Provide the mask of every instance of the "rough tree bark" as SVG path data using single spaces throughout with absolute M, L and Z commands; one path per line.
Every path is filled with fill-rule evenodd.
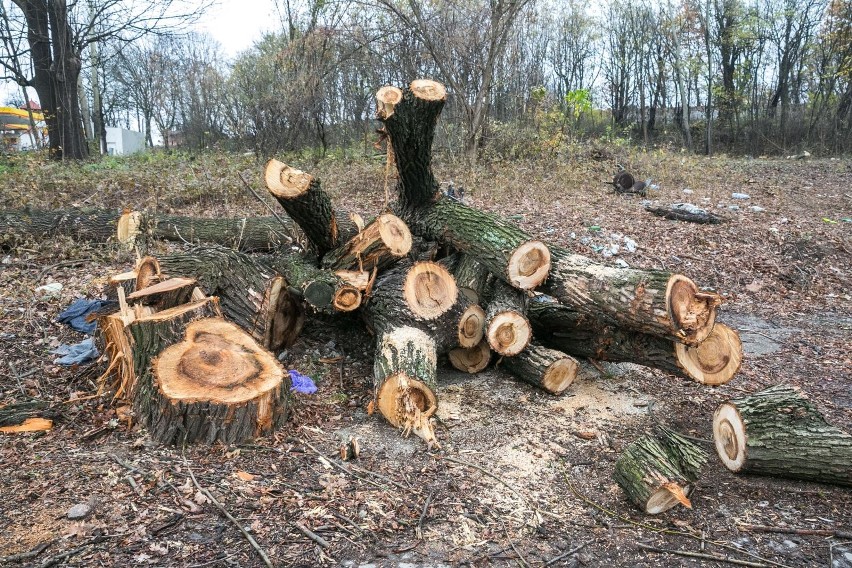
M 574 358 L 559 351 L 547 348 L 537 343 L 531 343 L 516 356 L 502 358 L 499 364 L 521 380 L 542 389 L 551 394 L 560 394 L 572 384 L 576 377 L 580 365 Z

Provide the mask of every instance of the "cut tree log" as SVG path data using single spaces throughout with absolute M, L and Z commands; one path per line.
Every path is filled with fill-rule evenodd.
M 170 215 L 161 213 L 134 211 L 124 211 L 118 219 L 115 235 L 120 243 L 128 247 L 148 248 L 152 241 L 161 240 L 194 244 L 216 244 L 244 252 L 265 252 L 277 250 L 293 242 L 293 237 L 296 227 L 289 219 L 272 217 L 205 218 Z
M 360 232 L 342 246 L 326 254 L 322 260 L 322 264 L 325 268 L 333 270 L 365 271 L 382 270 L 390 266 L 410 252 L 412 244 L 412 237 L 407 225 L 400 219 L 388 212 L 379 216 L 369 224 Z
M 273 158 L 267 164 L 265 171 L 265 181 L 270 192 L 305 234 L 318 257 L 322 258 L 327 252 L 337 248 L 357 234 L 358 229 L 354 222 L 345 215 L 335 211 L 327 193 L 321 189 L 320 181 L 307 173 L 289 166 Z
M 547 348 L 537 343 L 532 342 L 518 355 L 510 357 L 505 357 L 498 363 L 516 377 L 551 394 L 561 394 L 572 384 L 577 375 L 579 364 L 574 358 L 559 351 Z
M 485 320 L 486 330 L 485 334 L 491 348 L 497 353 L 507 356 L 515 356 L 522 352 L 530 342 L 532 335 L 532 329 L 526 316 L 528 300 L 526 292 L 514 288 L 503 282 L 495 282 L 493 295 L 487 307 Z
M 135 290 L 140 290 L 156 284 L 162 280 L 162 273 L 160 265 L 156 258 L 147 255 L 138 261 L 135 268 L 136 276 Z
M 731 471 L 807 480 L 848 486 L 852 485 L 852 435 L 828 423 L 815 407 L 799 390 L 789 386 L 779 385 L 751 395 L 731 400 L 721 405 L 715 412 L 713 424 L 714 439 L 717 452 L 724 465 Z
M 448 352 L 449 361 L 454 368 L 460 371 L 472 374 L 478 373 L 486 368 L 490 362 L 492 357 L 491 349 L 486 339 L 482 339 L 477 345 L 467 348 L 459 347 L 452 349 Z
M 487 287 L 490 275 L 487 268 L 480 263 L 474 256 L 466 254 L 455 254 L 453 259 L 451 271 L 456 279 L 456 282 L 460 292 L 467 297 L 473 303 L 484 304 L 483 300 Z
M 143 288 L 139 289 L 127 296 L 127 301 L 132 304 L 138 304 L 151 307 L 155 311 L 160 311 L 187 303 L 191 298 L 197 282 L 194 278 L 187 278 L 177 277 L 163 280 Z M 138 276 L 137 282 L 141 281 Z
M 728 383 L 739 370 L 743 356 L 742 344 L 736 331 L 721 323 L 716 323 L 709 336 L 699 345 L 691 346 L 652 335 L 633 332 L 580 312 L 571 307 L 565 306 L 550 298 L 540 296 L 530 303 L 527 314 L 531 322 L 535 336 L 543 343 L 575 356 L 614 362 L 629 362 L 662 370 L 677 376 L 687 378 L 706 385 L 718 385 Z
M 437 410 L 438 402 L 434 392 L 437 376 L 437 354 L 434 339 L 422 330 L 407 326 L 390 327 L 383 330 L 377 341 L 374 365 L 375 402 L 381 414 L 394 426 L 402 429 L 404 436 L 413 433 L 424 440 L 430 447 L 439 446 L 435 435 L 432 417 Z
M 480 307 L 459 296 L 453 277 L 441 264 L 425 261 L 412 264 L 405 263 L 383 273 L 376 281 L 364 310 L 365 318 L 378 337 L 387 329 L 403 326 L 413 327 L 428 333 L 432 338 L 438 353 L 443 353 L 458 346 L 468 347 L 476 345 L 483 337 L 484 313 Z
M 413 210 L 432 201 L 440 191 L 431 169 L 431 149 L 437 122 L 446 100 L 446 88 L 440 83 L 429 80 L 417 80 L 412 82 L 408 88 L 401 90 L 395 87 L 384 87 L 377 92 L 378 109 L 377 116 L 383 123 L 385 130 L 389 136 L 399 174 L 398 190 L 402 207 L 407 210 Z
M 655 215 L 663 217 L 667 219 L 705 224 L 719 224 L 726 220 L 726 219 L 713 213 L 693 206 L 689 207 L 677 207 L 677 205 L 690 205 L 688 204 L 675 204 L 675 206 L 669 207 L 655 207 L 645 206 L 645 210 Z
M 138 405 L 148 411 L 145 421 L 152 437 L 165 444 L 191 443 L 195 442 L 233 444 L 240 443 L 269 433 L 286 418 L 287 402 L 285 372 L 273 355 L 259 346 L 250 336 L 233 324 L 218 318 L 207 318 L 192 322 L 186 328 L 184 337 L 163 350 L 152 363 L 156 387 L 151 400 Z
M 631 501 L 647 514 L 659 514 L 679 504 L 692 508 L 691 503 L 688 498 L 693 489 L 694 479 L 690 479 L 679 467 L 680 453 L 673 453 L 669 447 L 653 436 L 643 436 L 628 446 L 616 462 L 613 477 Z
M 195 248 L 186 253 L 159 257 L 160 264 L 165 274 L 195 277 L 207 294 L 218 296 L 224 315 L 248 332 L 264 347 L 273 350 L 292 345 L 303 327 L 305 315 L 301 299 L 292 295 L 289 280 L 253 257 L 224 247 L 211 246 Z
M 113 211 L 90 209 L 47 210 L 25 209 L 0 210 L 0 245 L 8 241 L 16 242 L 16 238 L 27 237 L 38 239 L 48 239 L 58 236 L 64 236 L 79 241 L 106 243 L 115 240 L 119 215 Z
M 716 317 L 716 308 L 722 301 L 718 294 L 700 291 L 692 280 L 682 275 L 656 270 L 641 270 L 615 267 L 599 264 L 586 257 L 572 253 L 564 248 L 551 246 L 553 264 L 549 278 L 541 290 L 558 299 L 560 303 L 597 318 L 609 320 L 625 328 L 670 339 L 689 345 L 698 345 L 711 334 Z
M 296 290 L 306 303 L 317 311 L 327 313 L 355 311 L 362 303 L 362 289 L 366 289 L 370 283 L 369 273 L 362 271 L 352 271 L 340 270 L 336 272 L 326 269 L 318 268 L 312 259 L 298 254 L 282 254 L 268 257 L 263 261 L 276 272 L 284 276 L 292 290 Z

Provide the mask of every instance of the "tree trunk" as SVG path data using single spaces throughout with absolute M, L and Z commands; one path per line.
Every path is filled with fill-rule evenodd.
M 598 264 L 586 257 L 574 254 L 560 247 L 552 246 L 553 264 L 549 279 L 541 289 L 561 303 L 598 318 L 605 319 L 632 330 L 667 338 L 689 345 L 699 345 L 712 331 L 716 316 L 716 307 L 722 302 L 718 294 L 701 292 L 693 282 L 684 276 L 663 271 L 620 268 Z
M 152 239 L 157 239 L 178 242 L 217 244 L 244 252 L 265 252 L 278 250 L 293 242 L 292 235 L 296 227 L 287 219 L 280 220 L 276 217 L 206 218 L 189 217 L 147 212 L 123 212 L 118 222 L 117 240 L 131 247 L 136 246 L 144 249 Z
M 680 454 L 671 451 L 668 447 L 652 436 L 644 436 L 628 446 L 616 462 L 613 477 L 631 501 L 647 514 L 659 514 L 679 504 L 692 508 L 688 496 L 692 492 L 694 480 L 690 480 L 679 467 Z
M 59 235 L 66 236 L 78 241 L 87 241 L 105 243 L 116 238 L 119 214 L 110 211 L 85 209 L 51 210 L 12 209 L 0 211 L 0 244 L 9 239 L 12 243 L 16 242 L 15 235 L 44 239 L 49 239 Z
M 527 312 L 537 338 L 544 343 L 575 356 L 615 362 L 629 362 L 655 368 L 708 385 L 726 384 L 738 371 L 742 360 L 742 344 L 737 333 L 726 325 L 717 323 L 706 339 L 696 346 L 688 346 L 668 339 L 627 330 L 553 301 L 532 301 Z
M 326 254 L 323 258 L 322 265 L 327 268 L 334 270 L 358 270 L 362 271 L 383 270 L 410 252 L 412 244 L 412 236 L 406 224 L 400 218 L 388 213 L 380 215 L 360 232 L 342 246 Z
M 456 254 L 451 271 L 455 277 L 459 292 L 467 297 L 472 303 L 482 304 L 482 298 L 483 294 L 486 290 L 489 278 L 489 273 L 486 267 L 481 264 L 474 256 L 466 254 Z
M 485 335 L 492 349 L 501 355 L 510 356 L 518 355 L 527 347 L 532 335 L 531 326 L 526 316 L 528 301 L 526 292 L 516 289 L 503 282 L 496 282 L 493 295 L 487 307 L 485 320 L 486 328 Z
M 451 364 L 457 370 L 473 374 L 477 373 L 485 369 L 491 360 L 492 354 L 490 347 L 486 339 L 482 339 L 477 345 L 468 348 L 458 347 L 453 349 L 448 352 L 448 357 Z
M 375 401 L 380 413 L 394 426 L 403 430 L 404 436 L 413 433 L 424 440 L 430 447 L 438 446 L 431 417 L 437 409 L 437 399 L 434 393 L 437 375 L 437 355 L 434 340 L 424 331 L 406 326 L 395 326 L 391 324 L 378 335 L 374 366 Z
M 275 197 L 289 215 L 304 232 L 312 247 L 320 258 L 330 251 L 337 248 L 357 234 L 358 230 L 354 223 L 343 215 L 333 210 L 330 198 L 321 188 L 319 180 L 308 174 L 273 159 L 268 162 L 265 172 L 265 180 L 270 193 Z
M 782 385 L 724 403 L 714 412 L 713 431 L 717 453 L 726 467 L 735 472 L 751 473 L 852 486 L 852 435 L 826 422 L 824 418 L 797 388 Z
M 288 279 L 249 256 L 229 249 L 228 248 L 195 248 L 187 253 L 160 257 L 160 267 L 167 274 L 189 276 L 196 278 L 207 294 L 217 296 L 226 317 L 244 329 L 265 348 L 276 350 L 291 345 L 296 339 L 302 328 L 305 316 L 301 301 L 291 293 Z
M 504 357 L 499 364 L 509 371 L 516 377 L 545 391 L 552 394 L 560 394 L 570 386 L 575 379 L 578 371 L 579 365 L 576 359 L 559 351 L 547 348 L 537 343 L 533 342 L 517 355 L 512 357 Z
M 162 317 L 162 311 L 158 320 L 147 325 L 131 324 L 130 328 L 134 338 L 134 353 L 137 358 L 146 357 L 150 362 L 151 389 L 138 389 L 134 397 L 134 406 L 153 438 L 165 444 L 200 443 L 238 444 L 268 433 L 286 418 L 286 389 L 285 372 L 272 354 L 258 346 L 256 342 L 238 327 L 219 318 L 200 319 L 183 326 Z M 161 347 L 155 352 L 148 350 L 155 345 Z

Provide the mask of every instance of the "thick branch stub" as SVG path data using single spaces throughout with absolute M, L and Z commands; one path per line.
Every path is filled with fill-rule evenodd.
M 468 348 L 459 347 L 451 350 L 448 354 L 449 361 L 454 368 L 460 371 L 472 374 L 475 374 L 485 369 L 491 361 L 492 353 L 487 340 L 483 339 L 475 346 Z
M 411 82 L 409 89 L 416 98 L 426 101 L 445 101 L 447 96 L 446 88 L 443 84 L 429 79 L 418 79 Z
M 402 100 L 403 96 L 402 90 L 393 86 L 387 86 L 380 88 L 376 95 L 377 99 L 377 117 L 382 120 L 386 119 L 393 115 L 395 106 Z
M 274 196 L 289 199 L 301 195 L 307 191 L 314 179 L 313 176 L 305 172 L 289 166 L 275 159 L 271 159 L 267 164 L 265 171 L 265 179 L 268 189 Z
M 443 314 L 455 304 L 458 297 L 458 289 L 453 276 L 440 264 L 432 262 L 418 262 L 407 272 L 403 288 L 403 294 L 406 302 L 412 314 L 427 321 L 437 318 Z

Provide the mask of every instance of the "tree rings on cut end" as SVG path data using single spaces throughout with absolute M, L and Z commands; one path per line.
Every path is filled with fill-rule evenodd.
M 463 348 L 473 347 L 480 343 L 484 337 L 485 317 L 485 312 L 478 304 L 471 304 L 463 313 L 458 323 L 458 345 Z
M 267 187 L 272 194 L 277 197 L 287 199 L 298 197 L 307 191 L 314 178 L 309 174 L 300 170 L 291 167 L 275 159 L 271 159 L 267 164 L 265 170 L 265 180 Z
M 572 384 L 576 377 L 578 372 L 578 363 L 573 357 L 567 356 L 557 360 L 547 367 L 542 377 L 541 387 L 548 392 L 552 394 L 560 394 L 568 388 Z
M 412 245 L 412 235 L 406 223 L 393 214 L 385 213 L 377 219 L 378 226 L 381 239 L 390 254 L 395 257 L 402 257 L 410 252 Z
M 403 286 L 403 294 L 408 307 L 414 315 L 425 320 L 431 320 L 437 318 L 451 308 L 457 300 L 458 290 L 454 278 L 450 272 L 440 264 L 428 261 L 415 263 L 408 271 Z
M 427 79 L 420 79 L 412 81 L 410 85 L 410 89 L 414 96 L 420 99 L 428 101 L 441 101 L 445 100 L 447 95 L 445 86 L 439 82 Z
M 747 457 L 746 444 L 747 440 L 744 423 L 734 404 L 724 403 L 715 411 L 713 422 L 713 433 L 716 450 L 722 462 L 730 471 L 737 472 L 743 468 Z
M 709 336 L 715 324 L 717 306 L 721 304 L 721 297 L 714 293 L 700 292 L 692 280 L 682 275 L 674 274 L 668 281 L 666 292 L 666 300 L 668 311 L 674 326 L 674 330 L 686 345 L 698 345 Z
M 354 286 L 347 285 L 339 287 L 335 294 L 332 304 L 335 310 L 341 312 L 346 312 L 353 311 L 361 305 L 362 301 L 362 293 Z
M 265 331 L 264 344 L 267 348 L 274 351 L 292 345 L 298 336 L 304 324 L 305 316 L 303 304 L 290 294 L 285 277 L 277 276 L 271 282 L 268 288 L 267 327 Z
M 393 115 L 395 105 L 399 103 L 402 100 L 403 94 L 402 90 L 393 86 L 387 86 L 380 88 L 376 95 L 377 101 L 377 115 L 379 119 L 386 119 Z
M 686 373 L 694 380 L 704 385 L 720 385 L 729 382 L 739 370 L 743 357 L 742 343 L 737 332 L 726 325 L 721 323 L 716 323 L 708 337 L 696 346 L 689 346 L 679 343 L 675 343 L 675 351 L 678 362 Z
M 486 335 L 488 342 L 493 350 L 505 356 L 513 356 L 519 354 L 529 343 L 532 335 L 530 323 L 522 314 L 514 311 L 505 311 L 494 315 L 489 323 Z
M 475 374 L 485 369 L 488 365 L 491 359 L 491 350 L 487 341 L 483 339 L 475 346 L 468 348 L 459 347 L 451 350 L 448 354 L 449 360 L 452 366 L 460 371 Z
M 219 404 L 238 404 L 248 402 L 281 387 L 285 373 L 273 356 L 260 347 L 250 336 L 235 325 L 215 317 L 194 321 L 187 327 L 184 341 L 170 346 L 161 353 L 154 363 L 154 372 L 159 390 L 171 403 L 207 401 Z
M 160 282 L 162 278 L 161 268 L 158 260 L 154 257 L 150 256 L 146 256 L 139 261 L 135 270 L 136 274 L 136 281 L 135 290 L 141 290 Z
M 551 267 L 551 253 L 545 244 L 539 241 L 534 240 L 523 243 L 512 252 L 508 263 L 507 272 L 509 280 L 512 286 L 526 290 L 535 288 L 547 278 Z

